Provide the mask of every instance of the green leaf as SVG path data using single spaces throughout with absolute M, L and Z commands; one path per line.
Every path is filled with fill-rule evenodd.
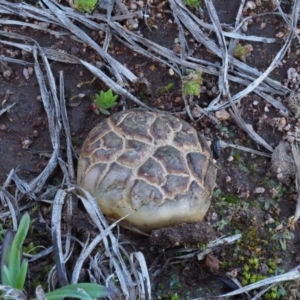
M 199 96 L 201 91 L 202 77 L 202 75 L 200 71 L 193 71 L 189 70 L 187 71 L 188 75 L 183 77 L 182 76 L 183 92 L 184 94 L 188 95 L 192 95 Z
M 119 95 L 113 95 L 113 93 L 111 89 L 110 89 L 105 92 L 101 91 L 100 94 L 97 94 L 95 99 L 94 102 L 96 106 L 99 110 L 101 112 L 104 114 L 108 115 L 110 114 L 108 110 L 109 109 L 113 107 L 117 104 L 116 100 L 118 96 Z
M 94 298 L 106 297 L 110 295 L 111 293 L 107 288 L 101 285 L 92 283 L 77 283 L 79 284 L 74 284 L 62 287 L 52 292 L 46 293 L 45 296 L 47 300 L 57 300 L 62 299 L 68 297 L 80 299 L 92 300 Z M 37 298 L 35 298 L 31 300 L 37 300 Z
M 17 283 L 19 279 L 19 275 L 20 271 L 22 255 L 22 247 L 27 234 L 29 229 L 30 219 L 29 214 L 25 213 L 21 219 L 19 226 L 11 246 L 11 251 L 9 254 L 8 268 L 11 275 L 12 283 L 12 287 L 17 288 Z M 21 289 L 24 287 L 18 287 Z
M 13 282 L 12 284 L 11 274 L 8 269 L 7 266 L 4 265 L 1 270 L 2 276 L 2 283 L 3 285 L 12 286 Z
M 20 272 L 19 270 L 18 278 L 16 286 L 16 288 L 21 290 L 22 289 L 23 289 L 27 273 L 28 267 L 28 261 L 25 259 L 24 259 L 21 265 Z
M 199 0 L 184 0 L 184 2 L 186 5 L 191 7 L 192 8 L 197 8 L 199 5 Z
M 98 2 L 98 0 L 75 0 L 74 4 L 74 8 L 79 11 L 84 12 L 91 13 L 95 8 Z

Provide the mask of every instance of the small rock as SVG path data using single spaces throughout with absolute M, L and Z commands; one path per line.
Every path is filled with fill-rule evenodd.
M 284 33 L 280 31 L 280 33 L 279 31 L 276 35 L 277 38 L 282 38 L 284 35 Z
M 257 106 L 259 102 L 256 100 L 254 102 L 253 100 L 253 105 L 256 106 Z
M 257 187 L 254 191 L 255 194 L 261 194 L 265 192 L 265 188 L 261 187 Z
M 177 96 L 175 99 L 175 103 L 181 103 L 182 100 L 181 97 Z
M 281 264 L 282 262 L 282 258 L 278 258 L 277 260 L 277 264 Z
M 238 270 L 237 269 L 233 269 L 230 273 L 230 277 L 232 278 L 236 278 L 238 274 Z
M 269 270 L 269 268 L 265 263 L 261 263 L 260 268 L 260 273 L 263 275 L 267 275 Z
M 214 221 L 218 220 L 218 217 L 217 213 L 213 212 L 211 216 L 211 220 Z
M 214 273 L 218 273 L 220 266 L 220 261 L 210 253 L 210 254 L 207 255 L 205 261 L 205 265 L 209 270 L 210 272 L 216 274 Z
M 231 177 L 230 176 L 226 176 L 226 183 L 232 182 L 231 181 Z
M 280 119 L 277 130 L 281 132 L 282 132 L 284 127 L 285 127 L 287 123 L 286 119 L 282 117 L 281 119 L 280 117 Z
M 265 28 L 267 24 L 263 22 L 260 24 L 260 29 L 264 29 Z
M 39 136 L 39 132 L 37 130 L 33 130 L 32 135 L 34 137 L 38 137 Z
M 226 120 L 230 118 L 230 114 L 224 109 L 222 109 L 220 110 L 215 113 L 215 117 L 219 120 L 222 121 Z
M 296 139 L 292 136 L 288 136 L 287 139 L 287 140 L 289 143 L 293 143 L 295 140 Z
M 298 75 L 297 74 L 296 69 L 294 68 L 289 68 L 287 72 L 288 79 L 291 80 L 292 80 L 294 74 Z
M 9 70 L 7 70 L 3 72 L 3 77 L 7 79 L 9 79 L 12 74 L 13 73 Z
M 284 179 L 284 177 L 283 173 L 278 173 L 276 177 L 277 177 L 277 178 L 281 183 Z
M 231 156 L 229 156 L 227 160 L 229 162 L 233 161 L 235 159 Z
M 268 220 L 266 220 L 265 224 L 268 225 L 268 224 L 272 224 L 276 221 L 274 219 L 270 217 Z
M 289 131 L 291 128 L 292 127 L 291 124 L 287 124 L 283 129 L 286 131 Z
M 33 74 L 34 69 L 32 67 L 28 67 L 28 72 L 29 76 L 32 76 Z
M 22 148 L 24 149 L 28 149 L 29 147 L 32 143 L 32 141 L 28 139 L 25 139 L 22 143 Z
M 254 10 L 256 7 L 256 5 L 254 1 L 248 1 L 245 6 L 245 7 L 244 11 L 246 8 L 246 11 L 249 7 L 250 10 Z
M 29 76 L 28 69 L 26 68 L 23 69 L 23 74 L 26 80 L 30 79 L 29 78 Z
M 174 74 L 174 70 L 170 68 L 169 70 L 169 74 L 170 76 L 174 76 L 175 72 Z

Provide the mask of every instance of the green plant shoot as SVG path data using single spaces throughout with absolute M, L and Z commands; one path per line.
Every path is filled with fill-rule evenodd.
M 92 300 L 96 298 L 106 297 L 111 295 L 111 292 L 105 287 L 98 284 L 92 283 L 77 283 L 79 284 L 74 284 L 65 286 L 48 293 L 45 294 L 46 299 L 49 300 L 58 300 L 66 298 L 74 298 L 88 300 Z M 35 298 L 31 300 L 37 300 L 37 298 Z
M 28 265 L 28 261 L 22 258 L 23 251 L 22 253 L 23 244 L 29 229 L 30 221 L 29 213 L 25 213 L 21 219 L 18 229 L 16 233 L 10 230 L 7 231 L 4 238 L 2 254 L 1 261 L 1 276 L 2 284 L 10 286 L 14 288 L 22 290 L 23 289 L 27 273 Z
M 184 3 L 188 6 L 192 8 L 197 8 L 199 5 L 199 0 L 184 0 Z
M 98 0 L 75 0 L 73 5 L 75 9 L 81 12 L 85 12 L 90 13 L 94 10 L 98 2 Z
M 25 213 L 21 219 L 18 229 L 16 233 L 11 230 L 7 230 L 4 239 L 2 246 L 1 267 L 1 284 L 7 286 L 20 290 L 24 289 L 25 280 L 27 275 L 28 265 L 27 260 L 22 259 L 23 249 L 23 244 L 28 232 L 30 224 L 30 218 L 28 213 Z M 50 300 L 58 300 L 66 298 L 75 298 L 79 299 L 92 300 L 95 298 L 106 297 L 112 294 L 105 286 L 93 283 L 79 283 L 66 286 L 45 294 L 45 299 Z M 37 298 L 32 299 L 37 300 Z
M 189 95 L 199 96 L 201 91 L 202 77 L 201 71 L 197 70 L 198 71 L 193 71 L 189 70 L 187 71 L 188 75 L 183 77 L 182 76 L 183 92 L 184 94 Z
M 111 89 L 110 89 L 105 92 L 101 91 L 100 94 L 97 94 L 95 99 L 94 102 L 96 106 L 100 112 L 106 115 L 110 115 L 108 109 L 112 108 L 117 104 L 116 100 L 118 96 L 119 95 L 113 95 L 113 93 Z
M 246 62 L 246 57 L 249 56 L 253 48 L 249 45 L 242 46 L 242 45 L 238 43 L 236 46 L 235 51 L 234 49 L 233 55 L 239 59 L 244 62 Z

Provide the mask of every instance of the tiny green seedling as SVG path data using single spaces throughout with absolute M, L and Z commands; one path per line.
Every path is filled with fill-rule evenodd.
M 100 94 L 97 94 L 95 99 L 94 102 L 95 105 L 98 110 L 102 113 L 106 115 L 110 115 L 110 112 L 107 110 L 111 108 L 112 108 L 117 104 L 116 100 L 118 96 L 119 95 L 113 95 L 113 93 L 111 89 L 110 89 L 105 92 L 101 91 Z
M 184 0 L 184 3 L 188 6 L 192 8 L 197 8 L 199 5 L 199 0 Z
M 290 240 L 295 238 L 293 237 L 295 237 L 293 233 L 287 229 L 283 229 L 285 230 L 279 231 L 273 235 L 271 239 L 274 240 L 279 240 L 282 250 L 286 250 L 286 240 Z
M 199 96 L 201 91 L 202 78 L 202 74 L 201 71 L 197 70 L 197 71 L 188 70 L 187 73 L 188 73 L 187 76 L 182 77 L 183 91 L 184 94 L 192 96 Z
M 97 3 L 98 5 L 98 0 L 75 0 L 73 6 L 75 9 L 81 12 L 92 13 L 96 7 Z
M 1 265 L 1 280 L 2 284 L 21 290 L 23 289 L 27 273 L 28 265 L 28 261 L 22 258 L 22 254 L 23 244 L 26 236 L 28 232 L 30 223 L 30 219 L 29 214 L 25 213 L 20 222 L 18 230 L 16 233 L 11 230 L 7 230 L 4 238 L 2 250 Z
M 242 45 L 238 43 L 236 46 L 235 51 L 234 49 L 233 55 L 239 59 L 244 62 L 246 62 L 246 57 L 250 55 L 250 54 L 253 49 L 251 45 L 247 45 L 243 46 Z

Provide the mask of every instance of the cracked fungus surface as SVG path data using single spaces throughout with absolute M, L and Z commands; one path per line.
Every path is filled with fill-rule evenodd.
M 168 114 L 136 109 L 115 114 L 98 124 L 89 134 L 83 145 L 78 164 L 78 174 L 77 181 L 79 185 L 89 191 L 96 199 L 102 211 L 108 218 L 116 220 L 128 214 L 125 222 L 141 230 L 148 232 L 153 229 L 173 225 L 179 223 L 201 221 L 209 207 L 211 195 L 215 184 L 216 168 L 212 160 L 210 149 L 202 136 L 186 122 Z

